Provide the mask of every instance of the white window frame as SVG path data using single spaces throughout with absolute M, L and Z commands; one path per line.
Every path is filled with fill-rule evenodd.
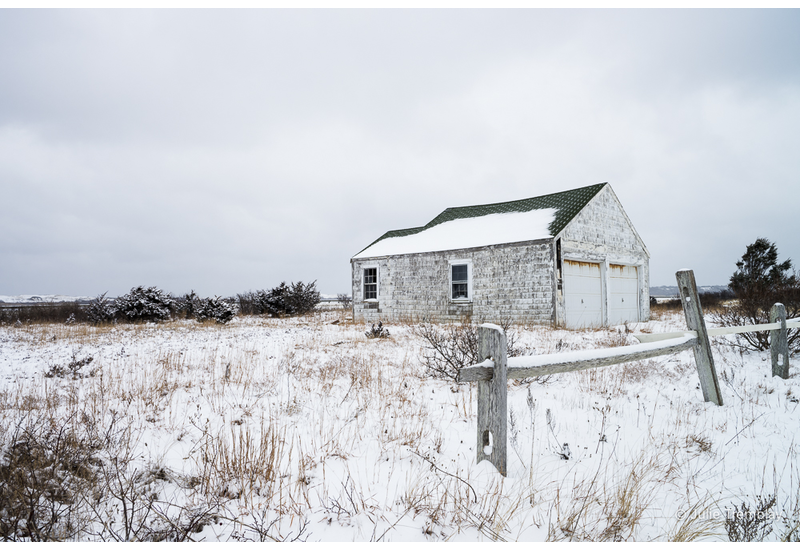
M 455 259 L 453 260 L 449 260 L 448 271 L 448 297 L 451 302 L 458 303 L 468 303 L 473 301 L 472 264 L 472 259 Z M 453 266 L 457 266 L 460 265 L 467 265 L 467 298 L 453 298 Z
M 368 302 L 378 302 L 379 295 L 380 289 L 380 270 L 378 265 L 366 265 L 362 267 L 361 271 L 362 291 L 362 295 L 363 301 Z M 365 282 L 366 274 L 366 270 L 375 268 L 375 298 L 366 298 L 366 287 L 367 283 Z

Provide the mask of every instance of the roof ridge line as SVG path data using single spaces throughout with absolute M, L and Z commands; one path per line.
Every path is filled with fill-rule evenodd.
M 489 207 L 522 202 L 534 199 L 542 199 L 551 197 L 557 195 L 579 191 L 599 186 L 607 185 L 608 181 L 572 189 L 537 196 L 498 202 L 475 205 L 469 205 L 450 207 L 446 208 L 442 213 L 451 210 L 465 208 Z

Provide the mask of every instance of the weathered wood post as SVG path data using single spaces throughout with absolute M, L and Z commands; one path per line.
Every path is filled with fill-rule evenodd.
M 720 406 L 724 405 L 716 373 L 708 335 L 698 294 L 694 275 L 692 270 L 682 270 L 675 273 L 688 329 L 697 332 L 697 344 L 693 349 L 702 392 L 705 402 L 710 401 Z
M 770 346 L 772 365 L 772 372 L 773 376 L 778 376 L 787 380 L 789 371 L 789 359 L 788 336 L 786 321 L 786 312 L 785 307 L 782 303 L 777 303 L 771 308 L 770 315 L 770 323 L 780 322 L 782 328 L 770 331 Z
M 488 459 L 503 476 L 507 476 L 506 437 L 507 413 L 507 349 L 506 336 L 502 328 L 493 324 L 486 323 L 478 327 L 480 361 L 491 359 L 494 364 L 492 379 L 478 381 L 477 442 L 477 463 Z

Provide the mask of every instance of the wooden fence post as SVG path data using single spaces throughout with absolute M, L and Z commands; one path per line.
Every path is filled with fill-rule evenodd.
M 724 405 L 716 373 L 708 335 L 698 294 L 694 275 L 692 270 L 682 270 L 675 273 L 688 329 L 697 332 L 697 345 L 693 348 L 703 396 L 706 402 L 710 401 L 720 406 Z
M 503 476 L 507 476 L 506 437 L 507 413 L 507 349 L 506 336 L 502 328 L 489 323 L 478 326 L 480 360 L 490 359 L 494 362 L 493 375 L 489 381 L 478 381 L 477 442 L 477 463 L 488 459 Z
M 770 346 L 772 365 L 772 375 L 787 379 L 789 370 L 789 359 L 788 336 L 786 321 L 786 313 L 784 305 L 780 303 L 776 303 L 771 309 L 770 314 L 770 323 L 780 322 L 782 328 L 770 331 Z

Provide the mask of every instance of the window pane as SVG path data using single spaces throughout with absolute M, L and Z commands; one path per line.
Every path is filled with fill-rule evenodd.
M 377 299 L 377 268 L 366 268 L 364 271 L 364 299 Z
M 453 283 L 452 288 L 452 299 L 468 298 L 468 287 L 467 283 Z
M 468 265 L 452 265 L 452 278 L 453 282 L 460 281 L 468 281 Z

